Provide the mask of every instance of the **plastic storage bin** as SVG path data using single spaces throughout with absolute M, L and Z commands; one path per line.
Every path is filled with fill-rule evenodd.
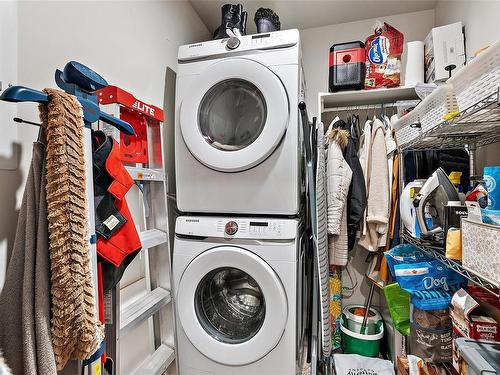
M 365 58 L 365 52 L 364 43 L 360 41 L 355 41 L 355 42 L 335 44 L 330 48 L 329 63 L 329 90 L 332 92 L 343 90 L 358 90 L 364 88 L 364 84 L 366 71 Z
M 462 221 L 462 265 L 466 268 L 480 276 L 495 285 L 500 285 L 500 226 L 493 225 L 476 222 L 463 218 Z
M 500 343 L 472 340 L 464 338 L 459 338 L 454 342 L 459 353 L 459 371 L 460 375 L 489 375 L 500 374 Z

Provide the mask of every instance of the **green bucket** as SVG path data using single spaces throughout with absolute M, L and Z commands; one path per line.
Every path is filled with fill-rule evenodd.
M 341 319 L 341 325 L 340 325 L 342 336 L 342 349 L 344 354 L 357 354 L 369 357 L 378 357 L 380 350 L 380 344 L 384 334 L 383 321 L 378 321 L 376 329 L 376 333 L 368 335 L 355 332 L 348 329 L 346 323 L 347 319 L 343 313 Z

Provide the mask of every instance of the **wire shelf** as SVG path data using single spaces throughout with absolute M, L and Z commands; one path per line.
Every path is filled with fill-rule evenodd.
M 423 133 L 407 144 L 401 147 L 405 150 L 422 150 L 452 148 L 459 148 L 468 145 L 483 146 L 500 141 L 500 87 L 496 92 L 492 94 L 470 107 L 460 113 L 460 115 L 448 121 L 444 121 L 431 129 Z
M 439 261 L 449 268 L 455 271 L 465 277 L 471 282 L 484 289 L 496 296 L 499 296 L 499 286 L 493 283 L 479 275 L 463 267 L 460 262 L 459 262 L 446 258 L 443 248 L 425 243 L 421 240 L 415 238 L 404 232 L 402 235 L 403 240 L 416 246 L 429 256 Z

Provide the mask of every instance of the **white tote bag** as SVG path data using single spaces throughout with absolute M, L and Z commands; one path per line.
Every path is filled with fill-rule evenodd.
M 334 358 L 336 375 L 395 375 L 394 366 L 391 361 L 374 358 L 366 357 L 354 354 L 335 354 Z

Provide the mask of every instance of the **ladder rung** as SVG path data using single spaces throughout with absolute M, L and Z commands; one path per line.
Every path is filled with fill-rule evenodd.
M 123 336 L 160 310 L 160 309 L 171 301 L 171 297 L 170 292 L 160 287 L 158 287 L 141 298 L 122 309 L 120 313 L 120 336 Z
M 137 167 L 127 166 L 125 167 L 131 176 L 134 180 L 147 181 L 165 181 L 165 175 L 161 169 L 153 169 Z
M 134 373 L 134 375 L 159 375 L 163 374 L 172 363 L 175 358 L 175 353 L 173 349 L 164 344 L 162 344 L 152 355 L 145 359 L 141 365 Z
M 163 244 L 167 242 L 168 238 L 166 233 L 158 229 L 151 229 L 139 233 L 140 240 L 142 245 L 142 248 L 151 248 L 155 246 Z

